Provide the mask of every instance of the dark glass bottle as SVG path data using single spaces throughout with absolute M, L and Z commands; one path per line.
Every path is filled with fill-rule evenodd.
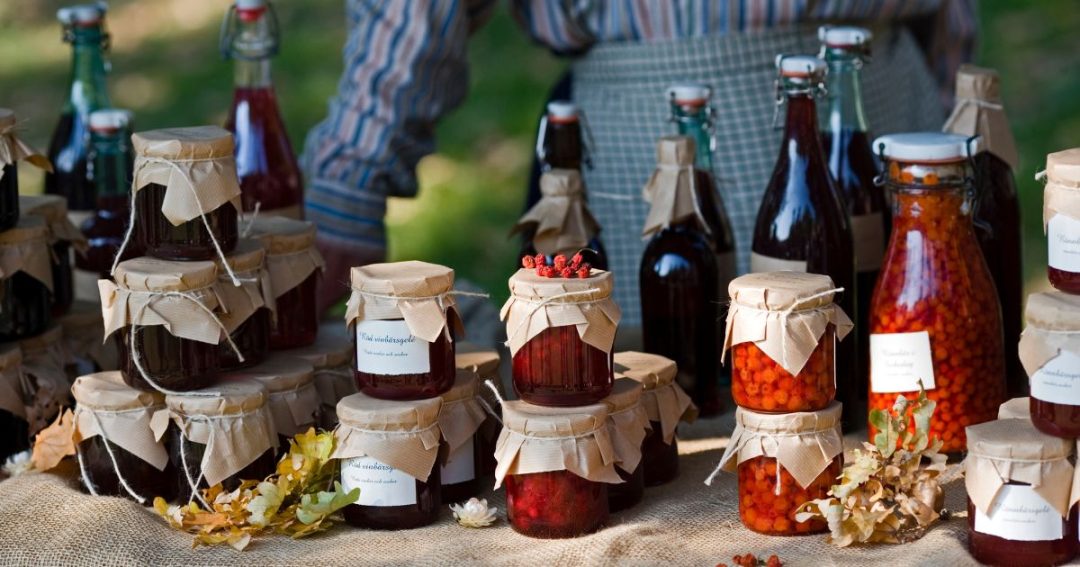
M 80 228 L 87 239 L 88 250 L 75 256 L 75 264 L 77 268 L 99 274 L 106 279 L 125 235 L 130 218 L 130 189 L 132 181 L 134 153 L 129 140 L 132 128 L 130 111 L 117 109 L 103 109 L 91 113 L 89 123 L 91 142 L 90 157 L 88 174 L 93 183 L 97 206 L 93 215 L 83 222 Z M 121 261 L 140 256 L 143 252 L 137 238 L 128 242 Z
M 20 213 L 18 199 L 19 194 L 18 179 L 18 168 L 16 162 L 5 164 L 0 161 L 0 231 L 8 230 L 17 224 Z M 16 114 L 9 109 L 0 108 L 0 136 L 9 135 L 13 132 L 16 126 Z
M 6 274 L 0 278 L 0 341 L 4 342 L 27 338 L 43 332 L 52 321 L 52 294 L 45 283 L 23 269 L 12 274 Z M 49 255 L 50 251 L 47 241 L 48 231 L 44 220 L 35 216 L 23 216 L 15 228 L 0 233 L 0 253 L 12 255 L 29 254 L 32 249 L 36 254 Z
M 0 437 L 0 460 L 6 460 L 9 456 L 28 450 L 31 446 L 30 442 L 29 425 L 26 418 L 26 412 L 21 399 L 21 376 L 19 368 L 22 364 L 22 355 L 18 345 L 14 343 L 0 344 L 0 381 L 4 382 L 0 387 L 16 394 L 15 396 L 5 395 L 6 404 L 0 405 Z

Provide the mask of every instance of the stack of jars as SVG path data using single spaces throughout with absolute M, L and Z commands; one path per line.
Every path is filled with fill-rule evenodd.
M 850 332 L 854 325 L 833 299 L 840 291 L 828 276 L 798 272 L 769 272 L 744 275 L 732 281 L 728 290 L 731 298 L 724 349 L 732 352 L 732 393 L 737 406 L 736 427 L 718 468 L 738 473 L 740 519 L 747 528 L 763 534 L 782 535 L 814 533 L 828 529 L 821 520 L 795 521 L 795 511 L 806 501 L 824 498 L 842 468 L 841 404 L 836 401 L 835 361 L 836 343 Z

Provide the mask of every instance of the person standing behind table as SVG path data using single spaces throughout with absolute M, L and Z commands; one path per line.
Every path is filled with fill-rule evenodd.
M 557 53 L 572 56 L 573 100 L 586 112 L 595 138 L 594 167 L 583 172 L 618 282 L 616 298 L 623 311 L 623 327 L 640 327 L 637 273 L 644 244 L 639 236 L 648 208 L 639 193 L 654 164 L 654 139 L 671 131 L 664 91 L 673 82 L 694 81 L 711 84 L 716 115 L 715 179 L 736 231 L 740 271 L 746 271 L 756 212 L 776 155 L 779 133 L 772 126 L 776 53 L 817 52 L 816 26 L 840 20 L 874 28 L 874 62 L 864 73 L 866 107 L 880 133 L 938 128 L 945 114 L 938 89 L 948 88 L 955 66 L 967 59 L 975 36 L 973 0 L 897 0 L 886 2 L 771 0 L 637 0 L 508 0 L 513 14 L 528 35 Z M 467 39 L 490 15 L 497 0 L 347 0 L 349 35 L 344 51 L 346 68 L 326 118 L 308 134 L 303 161 L 310 180 L 306 198 L 307 216 L 319 226 L 319 246 L 328 263 L 320 299 L 323 309 L 343 298 L 348 268 L 384 258 L 386 197 L 416 195 L 415 167 L 420 158 L 434 150 L 434 122 L 462 102 L 468 85 Z M 934 54 L 935 68 L 927 64 L 927 54 Z

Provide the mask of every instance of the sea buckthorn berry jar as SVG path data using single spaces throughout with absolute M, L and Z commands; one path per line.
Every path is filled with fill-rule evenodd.
M 1031 416 L 1030 408 L 1031 402 L 1029 397 L 1024 397 L 1020 398 L 1014 398 L 1007 401 L 999 407 L 997 419 L 1019 419 L 1030 420 Z
M 77 377 L 92 373 L 119 369 L 117 343 L 112 340 L 106 341 L 104 335 L 104 326 L 101 307 L 95 302 L 76 300 L 67 314 L 57 320 L 63 329 L 63 337 L 67 357 L 65 365 L 69 380 L 73 382 Z
M 1068 293 L 1080 294 L 1080 147 L 1047 155 L 1046 184 L 1044 193 L 1043 212 L 1044 231 L 1048 239 L 1048 279 L 1055 288 Z
M 50 260 L 51 256 L 47 241 L 48 230 L 42 218 L 23 216 L 15 227 L 0 233 L 0 341 L 12 341 L 38 334 L 45 330 L 51 321 L 53 279 Z
M 53 280 L 53 300 L 52 313 L 53 317 L 59 317 L 68 311 L 74 299 L 74 282 L 71 253 L 72 248 L 79 252 L 85 251 L 87 247 L 86 239 L 79 229 L 72 224 L 68 217 L 67 201 L 64 197 L 57 195 L 19 196 L 21 214 L 39 216 L 45 220 L 49 232 L 48 241 L 52 249 L 51 260 Z
M 768 272 L 747 274 L 730 281 L 729 292 L 732 302 L 728 312 L 725 348 L 732 350 L 732 395 L 738 406 L 761 412 L 786 412 L 815 411 L 829 407 L 836 394 L 835 362 L 836 340 L 845 338 L 854 325 L 841 308 L 832 302 L 839 291 L 829 276 L 799 272 Z
M 886 177 L 893 204 L 892 235 L 872 301 L 870 351 L 871 361 L 869 409 L 891 409 L 898 394 L 914 395 L 922 385 L 937 406 L 931 422 L 931 435 L 943 440 L 942 452 L 957 453 L 965 450 L 964 427 L 993 419 L 1005 396 L 1006 385 L 1002 322 L 996 291 L 972 228 L 968 198 L 970 171 L 968 139 L 961 136 L 937 133 L 914 133 L 880 137 L 874 145 L 886 164 Z M 870 426 L 868 434 L 872 440 L 875 430 Z
M 374 264 L 351 268 L 352 294 L 347 304 L 346 323 L 353 333 L 356 348 L 355 363 L 355 376 L 360 391 L 370 396 L 383 399 L 413 400 L 440 396 L 450 389 L 455 379 L 455 337 L 463 334 L 453 295 L 454 270 L 446 267 L 419 261 Z
M 503 398 L 505 398 L 502 381 L 499 371 L 501 360 L 499 352 L 493 349 L 484 349 L 459 340 L 456 346 L 455 362 L 458 370 L 470 370 L 476 373 L 480 382 L 479 396 L 493 412 L 497 412 Z M 489 413 L 477 434 L 482 444 L 493 449 L 481 455 L 483 463 L 481 476 L 490 476 L 494 474 L 496 463 L 493 451 L 501 429 L 500 421 L 493 415 Z M 493 384 L 499 395 L 489 387 L 487 383 Z
M 208 386 L 215 381 L 219 367 L 218 345 L 227 339 L 227 333 L 218 315 L 228 310 L 217 293 L 217 271 L 213 262 L 174 262 L 145 257 L 124 261 L 118 265 L 114 277 L 115 281 L 99 280 L 99 286 L 106 338 L 116 332 L 120 351 L 121 368 L 125 381 L 134 388 L 146 390 L 155 389 L 165 392 L 195 390 Z
M 968 454 L 964 462 L 966 488 L 968 496 L 968 548 L 973 558 L 982 563 L 993 565 L 1049 566 L 1063 564 L 1075 556 L 1077 548 L 1077 512 L 1072 505 L 1075 501 L 1074 468 L 1070 461 L 1074 443 L 1041 433 L 1026 420 L 1004 419 L 967 427 Z
M 62 327 L 58 324 L 54 323 L 44 332 L 36 336 L 20 340 L 18 344 L 22 354 L 22 370 L 24 378 L 23 394 L 31 438 L 53 422 L 63 407 L 70 406 L 71 383 L 68 379 L 64 368 L 65 356 Z
M 236 489 L 242 480 L 261 480 L 275 471 L 274 447 L 278 442 L 265 388 L 257 382 L 250 380 L 237 380 L 222 383 L 207 389 L 166 395 L 165 402 L 175 429 L 170 442 L 170 459 L 178 471 L 178 501 L 187 502 L 196 488 L 205 488 L 221 483 L 226 492 Z
M 799 522 L 795 518 L 796 511 L 806 502 L 827 497 L 828 492 L 842 472 L 843 442 L 840 428 L 841 404 L 835 401 L 825 409 L 813 412 L 798 412 L 782 414 L 755 413 L 741 407 L 736 410 L 736 426 L 718 468 L 705 483 L 710 485 L 713 478 L 721 469 L 738 474 L 740 520 L 749 530 L 768 535 L 795 535 L 827 531 L 825 520 L 815 519 Z
M 132 137 L 132 145 L 136 154 L 132 187 L 134 204 L 130 226 L 138 226 L 141 242 L 147 255 L 167 260 L 208 260 L 231 252 L 238 240 L 238 213 L 240 209 L 240 189 L 236 175 L 232 134 L 216 125 L 195 127 L 162 129 L 135 133 Z M 124 245 L 117 256 L 123 257 Z
M 457 370 L 453 387 L 441 396 L 442 404 L 438 420 L 442 436 L 443 456 L 440 463 L 442 500 L 447 504 L 463 502 L 481 492 L 483 488 L 481 481 L 484 474 L 483 467 L 484 462 L 483 455 L 494 453 L 494 445 L 486 444 L 478 434 L 480 428 L 488 416 L 479 399 L 479 382 L 476 373 L 470 370 Z
M 0 108 L 0 232 L 15 227 L 20 217 L 20 203 L 17 162 L 23 159 L 43 170 L 52 171 L 52 167 L 47 158 L 26 144 L 16 136 L 17 121 L 15 113 L 11 109 Z
M 74 436 L 77 441 L 77 454 L 83 486 L 92 494 L 126 497 L 148 506 L 157 495 L 169 501 L 176 496 L 177 470 L 170 460 L 166 441 L 168 421 L 154 418 L 157 413 L 165 409 L 164 398 L 160 393 L 137 390 L 125 385 L 118 370 L 80 376 L 71 388 L 76 404 L 74 418 Z
M 216 260 L 219 283 L 217 292 L 229 309 L 219 317 L 245 360 L 241 363 L 236 353 L 227 342 L 219 345 L 219 362 L 223 371 L 256 365 L 266 358 L 269 351 L 272 320 L 272 312 L 276 306 L 269 273 L 265 266 L 265 247 L 257 240 L 241 239 L 234 251 L 225 257 L 241 285 L 234 285 L 221 259 Z
M 256 366 L 227 375 L 224 379 L 250 379 L 258 382 L 266 388 L 268 399 L 267 403 L 278 437 L 276 445 L 280 451 L 287 451 L 289 447 L 289 439 L 315 426 L 320 403 L 314 380 L 314 370 L 311 364 L 302 358 L 280 354 L 275 354 Z
M 523 401 L 539 405 L 566 407 L 596 403 L 608 395 L 613 385 L 612 354 L 614 340 L 621 313 L 611 296 L 613 285 L 612 273 L 594 270 L 588 278 L 541 277 L 535 270 L 521 269 L 509 279 L 511 296 L 502 308 L 501 317 L 506 323 L 509 350 L 513 358 L 512 371 L 514 390 Z
M 342 487 L 347 491 L 358 488 L 360 492 L 359 500 L 342 510 L 346 522 L 357 527 L 386 530 L 409 529 L 428 525 L 437 520 L 441 505 L 440 488 L 441 482 L 438 458 L 441 437 L 438 419 L 442 402 L 440 398 L 406 401 L 382 400 L 359 393 L 341 399 L 336 409 L 341 424 L 335 431 L 335 445 L 332 457 L 340 460 L 340 478 Z
M 674 361 L 658 355 L 629 351 L 614 354 L 614 359 L 616 378 L 631 378 L 643 386 L 642 403 L 651 426 L 642 444 L 642 464 L 645 486 L 657 486 L 674 480 L 677 476 L 679 466 L 677 428 L 680 421 L 693 421 L 699 412 L 689 396 L 676 382 L 677 366 Z
M 0 344 L 0 431 L 4 432 L 0 437 L 0 459 L 6 460 L 8 456 L 30 449 L 30 438 L 23 393 L 24 378 L 21 370 L 22 354 L 17 344 Z
M 317 421 L 319 428 L 329 431 L 338 425 L 336 406 L 341 399 L 358 391 L 352 369 L 353 344 L 343 326 L 325 324 L 320 329 L 316 342 L 310 346 L 282 352 L 282 354 L 301 358 L 313 365 L 315 386 L 320 398 L 320 409 L 317 416 Z
M 325 266 L 322 256 L 315 247 L 316 228 L 313 223 L 280 217 L 263 217 L 255 218 L 251 225 L 251 234 L 261 240 L 267 251 L 266 264 L 275 301 L 275 322 L 271 329 L 270 346 L 273 351 L 310 346 L 316 340 L 319 327 L 319 315 L 317 307 L 318 279 Z
M 616 380 L 611 394 L 601 402 L 608 408 L 608 423 L 610 436 L 618 459 L 616 467 L 620 477 L 624 482 L 608 486 L 609 508 L 612 513 L 632 507 L 641 501 L 644 491 L 644 468 L 642 458 L 643 443 L 651 427 L 647 412 L 640 402 L 644 391 L 641 383 L 629 378 L 621 378 Z
M 1080 438 L 1080 297 L 1059 292 L 1029 294 L 1025 315 L 1027 323 L 1019 342 L 1019 355 L 1031 382 L 1030 417 L 1034 426 L 1043 432 L 1057 437 Z

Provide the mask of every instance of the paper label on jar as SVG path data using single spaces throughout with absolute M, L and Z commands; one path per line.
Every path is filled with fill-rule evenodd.
M 1067 405 L 1080 406 L 1080 356 L 1072 352 L 1062 350 L 1059 355 L 1049 361 L 1030 377 L 1031 395 L 1040 400 Z
M 752 273 L 766 272 L 785 271 L 806 272 L 808 263 L 804 260 L 789 260 L 776 258 L 752 252 L 750 262 L 751 267 L 750 269 Z
M 360 488 L 360 495 L 357 504 L 365 506 L 399 506 L 416 504 L 417 500 L 416 479 L 405 473 L 368 456 L 345 459 L 341 461 L 341 483 L 344 491 L 350 491 L 354 488 Z
M 885 246 L 885 228 L 882 214 L 879 212 L 871 214 L 852 216 L 851 223 L 853 236 L 856 268 L 857 273 L 879 270 L 882 264 Z
M 470 437 L 465 443 L 461 445 L 458 449 L 448 456 L 447 461 L 441 468 L 441 481 L 442 485 L 452 485 L 472 480 L 476 478 L 474 447 L 474 438 Z
M 1080 273 L 1080 221 L 1062 214 L 1056 214 L 1047 222 L 1048 254 L 1048 262 L 1049 266 L 1059 270 L 1076 273 Z
M 933 390 L 935 386 L 934 367 L 929 334 L 926 330 L 921 332 L 874 334 L 870 334 L 871 391 L 875 393 L 894 393 L 918 391 L 920 378 L 925 390 Z
M 357 369 L 362 372 L 379 375 L 391 375 L 420 374 L 430 372 L 429 343 L 412 335 L 404 320 L 365 320 L 356 323 L 356 353 Z
M 1061 515 L 1028 485 L 1003 485 L 986 514 L 976 508 L 974 528 L 977 532 L 995 536 L 1014 541 L 1037 541 L 1058 540 L 1063 538 L 1063 521 Z

